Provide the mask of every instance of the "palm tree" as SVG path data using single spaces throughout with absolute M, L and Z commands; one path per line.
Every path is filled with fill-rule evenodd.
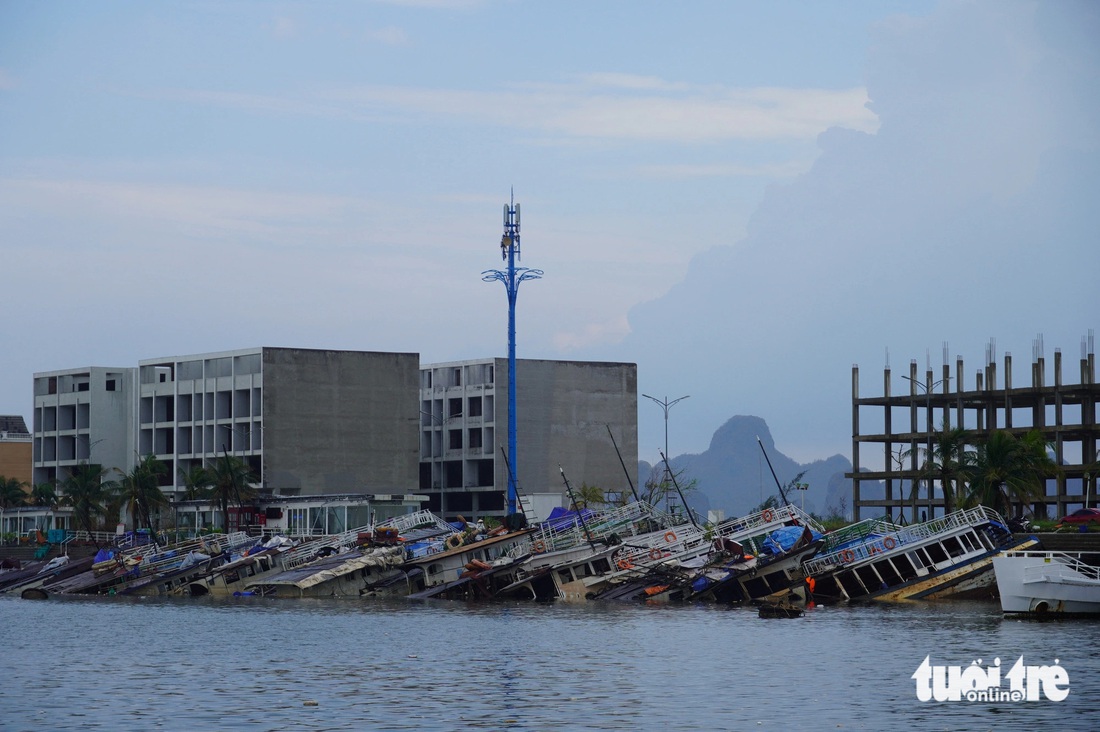
M 250 484 L 255 481 L 256 477 L 246 462 L 240 458 L 226 453 L 207 468 L 210 475 L 213 496 L 217 501 L 222 514 L 222 530 L 228 534 L 228 509 L 231 502 L 240 507 L 243 502 L 255 498 L 256 493 Z
M 62 484 L 65 502 L 73 508 L 73 514 L 78 526 L 89 532 L 94 531 L 93 519 L 104 517 L 107 510 L 106 506 L 112 495 L 115 484 L 111 481 L 103 481 L 108 471 L 98 464 L 80 463 Z
M 963 487 L 969 480 L 973 472 L 975 453 L 967 448 L 971 440 L 971 432 L 963 427 L 951 427 L 946 421 L 935 437 L 929 471 L 939 479 L 943 493 L 945 514 L 953 512 L 959 495 Z
M 0 476 L 0 507 L 5 508 L 11 508 L 26 505 L 27 495 L 25 489 L 26 483 L 15 478 L 11 478 Z
M 954 512 L 960 492 L 972 475 L 975 456 L 973 451 L 967 449 L 972 437 L 971 432 L 963 427 L 952 427 L 946 419 L 934 436 L 930 455 L 927 446 L 916 447 L 917 453 L 923 456 L 923 461 L 919 468 L 920 476 L 927 481 L 929 486 L 929 501 L 932 502 L 932 481 L 939 480 L 944 498 L 944 514 Z M 910 496 L 915 520 L 920 484 L 920 479 L 915 479 L 911 483 Z M 913 454 L 911 449 L 902 452 L 899 456 L 899 463 Z
M 210 488 L 213 482 L 212 477 L 208 469 L 200 465 L 195 465 L 185 472 L 182 468 L 178 471 L 184 490 L 183 500 L 196 500 L 208 498 L 210 494 Z
M 166 474 L 168 470 L 167 466 L 150 454 L 138 460 L 137 464 L 127 473 L 116 467 L 115 470 L 122 476 L 117 484 L 117 496 L 133 518 L 135 530 L 141 528 L 141 522 L 152 531 L 152 515 L 153 511 L 167 505 L 168 501 L 159 485 L 159 476 Z
M 979 445 L 975 456 L 968 500 L 969 505 L 986 505 L 1007 516 L 1011 515 L 1014 505 L 1017 515 L 1022 515 L 1024 506 L 1044 496 L 1045 479 L 1056 474 L 1058 468 L 1049 454 L 1049 445 L 1038 430 L 1031 430 L 1020 439 L 1007 432 L 999 429 L 991 434 L 985 444 Z
M 607 503 L 605 492 L 598 485 L 590 485 L 583 481 L 575 496 L 576 502 L 575 509 L 605 506 Z
M 31 499 L 32 505 L 40 507 L 46 507 L 51 509 L 56 508 L 59 502 L 54 483 L 50 482 L 45 482 L 34 485 L 31 492 Z

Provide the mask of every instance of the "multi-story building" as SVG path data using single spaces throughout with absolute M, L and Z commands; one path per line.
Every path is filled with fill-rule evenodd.
M 77 465 L 87 462 L 100 464 L 109 470 L 116 467 L 124 470 L 133 464 L 135 447 L 134 434 L 134 382 L 136 369 L 120 367 L 87 367 L 34 374 L 33 457 L 33 484 L 52 482 L 63 484 Z
M 520 497 L 532 520 L 544 518 L 553 507 L 568 502 L 562 471 L 576 490 L 585 484 L 613 492 L 628 491 L 628 477 L 637 486 L 637 368 L 635 364 L 518 359 L 516 363 L 517 456 L 515 469 Z M 506 513 L 508 421 L 508 359 L 495 358 L 424 365 L 420 372 L 420 492 L 429 496 L 428 508 L 446 517 L 501 516 Z
M 417 484 L 417 385 L 419 361 L 418 354 L 257 347 L 249 349 L 139 361 L 138 373 L 137 453 L 154 455 L 173 469 L 168 490 L 182 492 L 181 476 L 192 467 L 207 464 L 228 453 L 248 462 L 264 493 L 289 496 L 365 493 L 405 494 L 415 492 Z
M 418 354 L 257 347 L 223 352 L 145 359 L 135 368 L 85 368 L 35 374 L 33 482 L 64 481 L 78 464 L 87 462 L 128 471 L 139 458 L 151 454 L 169 467 L 161 488 L 174 500 L 183 499 L 186 472 L 228 454 L 244 459 L 258 478 L 261 495 L 289 497 L 368 495 L 394 496 L 429 495 L 428 507 L 446 516 L 503 516 L 507 511 L 508 360 L 486 359 L 420 366 Z M 562 470 L 576 489 L 586 484 L 615 492 L 637 483 L 637 368 L 635 364 L 524 360 L 517 361 L 517 483 L 529 519 L 536 520 L 568 502 Z
M 22 482 L 28 486 L 32 485 L 32 437 L 22 416 L 16 415 L 0 415 L 0 476 Z

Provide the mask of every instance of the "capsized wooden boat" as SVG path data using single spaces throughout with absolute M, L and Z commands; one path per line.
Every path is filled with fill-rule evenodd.
M 803 566 L 816 601 L 939 599 L 949 597 L 992 597 L 995 585 L 992 560 L 1000 551 L 1031 548 L 1037 544 L 1035 537 L 1015 538 L 999 514 L 983 505 L 922 523 L 901 527 L 883 519 L 866 520 L 827 535 L 825 548 Z

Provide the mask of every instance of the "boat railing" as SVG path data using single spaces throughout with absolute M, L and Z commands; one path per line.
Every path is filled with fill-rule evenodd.
M 803 564 L 806 575 L 812 575 L 850 564 L 864 561 L 906 545 L 924 542 L 954 533 L 961 529 L 995 521 L 1004 524 L 1003 520 L 997 512 L 985 506 L 979 506 L 960 510 L 939 518 L 906 527 L 898 527 L 884 520 L 875 528 L 873 521 L 852 534 L 850 540 L 844 543 L 834 543 Z
M 615 534 L 623 539 L 651 530 L 653 526 L 669 526 L 675 523 L 669 515 L 656 509 L 646 502 L 634 502 L 623 506 L 601 511 L 595 511 L 583 516 L 583 522 L 580 515 L 543 523 L 530 537 L 530 546 L 526 549 L 536 548 L 540 551 L 557 551 L 571 548 L 590 541 L 603 541 Z
M 124 564 L 129 565 L 134 576 L 140 578 L 172 571 L 183 566 L 184 562 L 195 552 L 212 557 L 227 550 L 232 551 L 255 541 L 254 537 L 250 537 L 244 532 L 233 532 L 227 535 L 217 534 L 162 547 L 149 544 L 122 553 L 119 558 Z
M 378 527 L 395 528 L 400 534 L 412 529 L 424 526 L 434 526 L 443 530 L 453 531 L 453 526 L 430 511 L 426 510 L 421 510 L 416 512 L 393 517 L 377 524 Z
M 635 567 L 658 563 L 672 557 L 682 557 L 704 545 L 710 546 L 709 532 L 705 529 L 689 523 L 653 532 L 637 535 L 625 540 L 622 547 L 612 556 L 618 569 L 631 569 Z
M 860 521 L 830 532 L 825 535 L 825 544 L 822 548 L 822 553 L 827 553 L 855 542 L 864 541 L 870 538 L 879 537 L 899 531 L 902 527 L 883 517 L 877 517 Z
M 615 554 L 615 561 L 623 565 L 642 565 L 662 561 L 670 557 L 686 558 L 709 550 L 715 538 L 730 539 L 739 543 L 748 551 L 755 553 L 759 551 L 758 539 L 781 527 L 796 524 L 806 526 L 819 533 L 824 531 L 815 520 L 796 506 L 789 505 L 773 508 L 768 508 L 740 517 L 724 521 L 714 526 L 701 526 L 688 523 L 624 540 L 624 548 Z
M 1034 552 L 1013 552 L 1011 556 L 1026 556 L 1041 557 L 1045 560 L 1043 564 L 1025 566 L 1023 570 L 1023 582 L 1053 581 L 1079 581 L 1084 580 L 1090 584 L 1100 582 L 1100 567 L 1083 562 L 1080 558 L 1067 553 L 1036 551 Z
M 349 530 L 341 533 L 317 537 L 310 541 L 302 543 L 283 554 L 281 563 L 284 570 L 289 570 L 307 563 L 315 559 L 318 553 L 325 548 L 339 550 L 356 545 L 361 534 L 372 531 L 370 525 Z
M 765 508 L 744 516 L 725 520 L 712 527 L 711 532 L 715 538 L 726 538 L 739 540 L 769 532 L 782 526 L 794 524 L 806 526 L 818 533 L 824 534 L 824 529 L 812 516 L 792 504 L 773 508 Z

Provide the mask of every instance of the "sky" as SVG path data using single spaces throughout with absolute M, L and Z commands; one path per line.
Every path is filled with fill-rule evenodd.
M 0 275 L 7 305 L 0 323 L 0 413 L 32 416 L 34 372 L 90 366 L 136 366 L 137 360 L 258 346 L 417 352 L 425 363 L 507 355 L 507 300 L 501 283 L 481 281 L 484 270 L 499 269 L 503 205 L 514 199 L 521 209 L 521 265 L 545 272 L 520 286 L 517 310 L 518 357 L 637 363 L 639 392 L 669 401 L 669 454 L 702 453 L 716 430 L 735 414 L 763 417 L 780 452 L 803 462 L 852 452 L 852 365 L 859 365 L 862 396 L 879 395 L 886 364 L 897 374 L 963 357 L 970 383 L 991 347 L 997 360 L 1012 352 L 1020 384 L 1039 342 L 1047 359 L 1061 348 L 1073 382 L 1082 342 L 1100 323 L 1100 4 L 1085 2 L 882 0 L 871 1 L 427 0 L 284 2 L 0 2 Z M 666 430 L 663 407 L 639 396 L 639 458 L 656 463 Z

